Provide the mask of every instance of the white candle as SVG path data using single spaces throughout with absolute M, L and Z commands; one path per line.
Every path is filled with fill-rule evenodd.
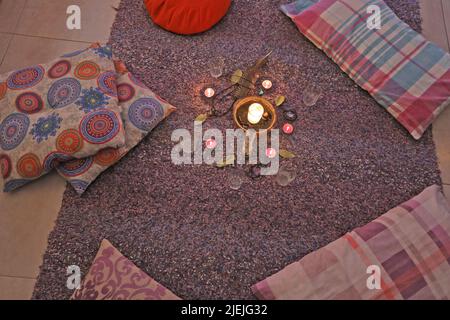
M 214 96 L 215 92 L 215 90 L 211 88 L 207 88 L 206 90 L 205 88 L 204 95 L 208 98 L 210 98 Z
M 265 80 L 262 82 L 262 86 L 267 90 L 271 88 L 272 86 L 272 82 L 269 80 Z
M 264 113 L 264 107 L 260 104 L 258 103 L 254 103 L 250 105 L 248 112 L 248 120 L 251 124 L 255 124 L 259 123 Z

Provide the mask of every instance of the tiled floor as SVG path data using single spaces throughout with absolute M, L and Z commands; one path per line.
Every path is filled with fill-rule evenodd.
M 423 28 L 423 32 L 426 37 L 438 44 L 447 51 L 450 51 L 450 0 L 421 0 L 422 4 Z M 433 131 L 434 139 L 436 144 L 438 157 L 444 185 L 444 192 L 446 192 L 447 198 L 450 199 L 450 108 L 447 108 L 436 121 L 433 126 Z
M 116 12 L 112 7 L 117 7 L 121 0 L 0 0 L 0 74 L 17 68 L 52 59 L 62 54 L 86 47 L 93 41 L 105 42 L 108 38 Z M 57 174 L 51 174 L 12 194 L 0 193 L 0 299 L 30 299 L 47 243 L 47 237 L 53 226 L 61 205 L 62 197 L 66 184 Z M 66 29 L 67 7 L 74 4 L 79 5 L 81 9 L 81 30 L 70 30 Z
M 109 30 L 115 16 L 112 6 L 117 7 L 120 0 L 0 0 L 0 73 L 24 66 L 48 60 L 63 53 L 80 48 L 93 41 L 105 41 L 109 35 Z M 60 208 L 65 182 L 54 173 L 12 194 L 0 194 L 0 299 L 26 299 L 30 298 L 46 246 L 48 235 L 54 225 L 54 221 Z M 427 37 L 449 51 L 450 47 L 450 0 L 420 0 L 424 3 L 422 9 L 424 20 L 424 33 Z M 445 192 L 450 200 L 450 107 L 444 113 L 433 127 L 443 179 Z M 67 30 L 65 25 L 67 5 L 78 4 L 82 12 L 82 30 Z

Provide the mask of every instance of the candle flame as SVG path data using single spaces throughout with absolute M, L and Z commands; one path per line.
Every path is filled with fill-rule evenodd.
M 250 105 L 248 112 L 248 120 L 251 124 L 255 124 L 259 123 L 264 113 L 264 107 L 260 104 L 258 103 L 254 103 Z

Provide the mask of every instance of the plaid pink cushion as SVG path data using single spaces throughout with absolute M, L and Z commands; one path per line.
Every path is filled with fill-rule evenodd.
M 299 261 L 288 266 L 276 274 L 260 282 L 252 287 L 254 294 L 261 299 L 450 299 L 450 207 L 437 185 L 428 188 L 419 195 L 392 210 L 370 223 L 349 233 L 323 248 L 306 256 Z M 379 267 L 381 272 L 381 289 L 368 289 L 367 282 L 369 275 L 366 268 L 373 265 Z
M 450 102 L 450 55 L 437 46 L 431 43 L 400 20 L 382 0 L 321 0 L 316 3 L 309 0 L 299 0 L 295 2 L 281 7 L 282 11 L 290 17 L 304 35 L 338 64 L 341 69 L 361 87 L 368 92 L 396 119 L 406 128 L 415 139 L 419 139 L 434 120 Z M 367 12 L 369 5 L 377 5 L 381 10 L 381 30 L 367 28 L 367 22 L 371 14 Z

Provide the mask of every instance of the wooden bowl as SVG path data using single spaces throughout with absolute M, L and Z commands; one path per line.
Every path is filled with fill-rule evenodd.
M 273 128 L 277 120 L 277 116 L 276 111 L 272 104 L 267 100 L 261 97 L 255 96 L 251 96 L 239 100 L 235 102 L 233 109 L 233 117 L 234 121 L 239 128 L 243 130 L 253 129 L 257 131 L 257 133 L 263 132 L 269 130 Z M 267 120 L 262 119 L 258 124 L 252 124 L 248 122 L 247 117 L 248 110 L 249 106 L 254 103 L 258 103 L 262 105 L 266 114 L 267 111 L 268 115 Z

